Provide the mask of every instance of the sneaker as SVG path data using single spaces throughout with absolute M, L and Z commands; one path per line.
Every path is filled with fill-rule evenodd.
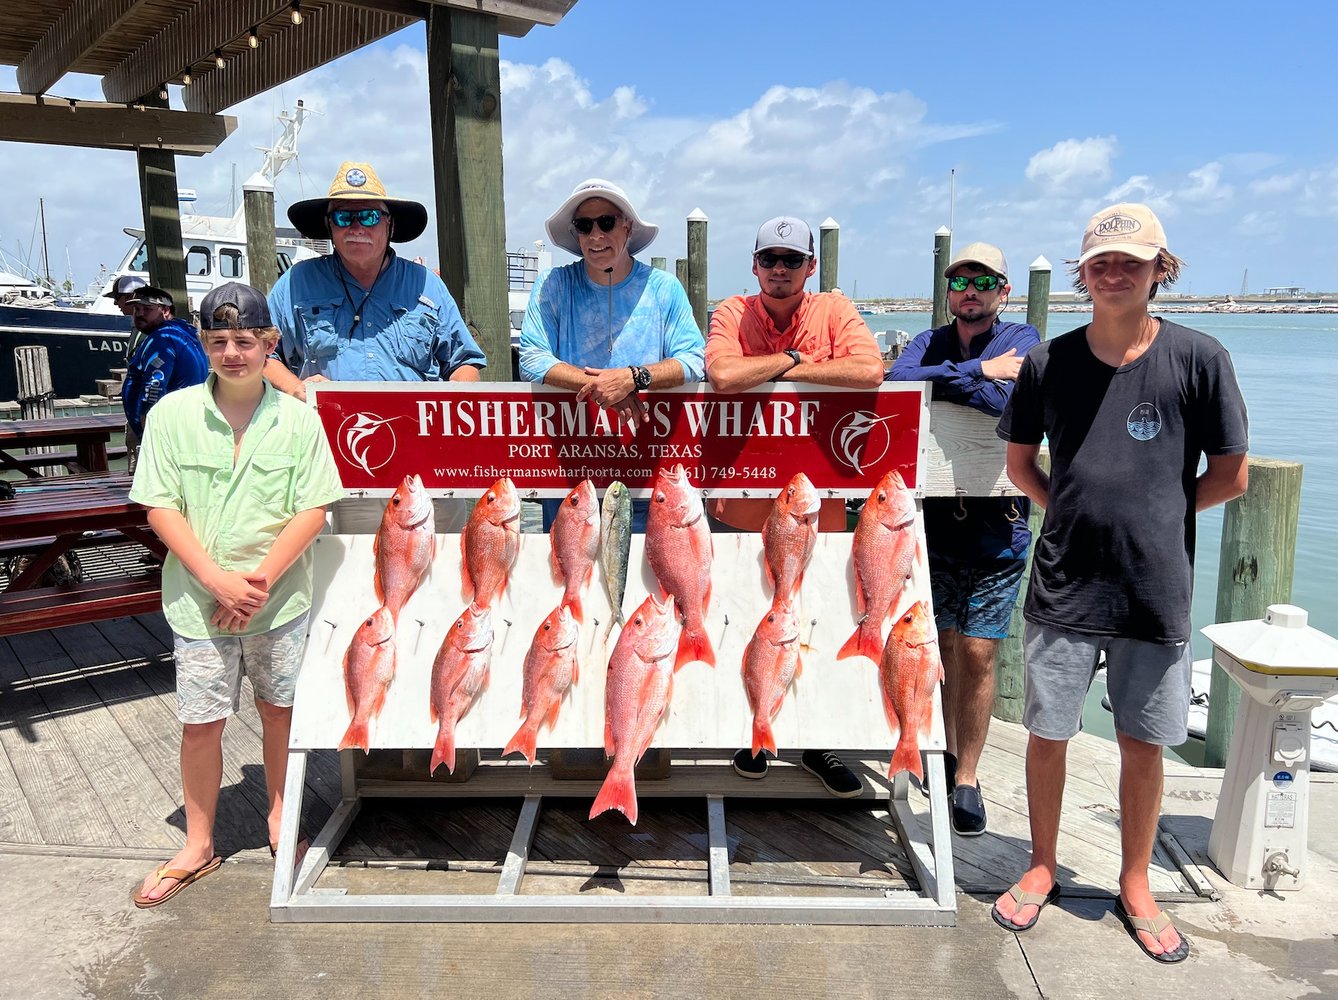
M 960 836 L 979 836 L 986 831 L 986 812 L 978 781 L 975 786 L 961 785 L 955 787 L 950 798 L 952 828 Z
M 957 760 L 955 755 L 944 751 L 943 758 L 946 796 L 951 800 L 956 783 Z M 927 751 L 921 751 L 921 761 L 922 773 L 927 777 L 929 770 Z M 927 797 L 929 793 L 927 785 L 922 781 L 919 786 L 922 794 Z
M 755 757 L 747 747 L 736 752 L 732 760 L 733 769 L 739 776 L 750 779 L 761 779 L 766 777 L 769 768 L 768 755 L 767 751 L 763 751 Z
M 863 790 L 862 780 L 843 763 L 833 751 L 805 750 L 800 758 L 802 767 L 817 777 L 831 795 L 841 798 L 857 797 Z

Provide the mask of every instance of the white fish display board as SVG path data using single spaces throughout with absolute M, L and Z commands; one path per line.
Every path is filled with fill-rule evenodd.
M 896 740 L 884 712 L 877 664 L 864 657 L 835 659 L 858 622 L 849 533 L 821 533 L 794 607 L 800 622 L 803 670 L 773 723 L 778 749 L 876 750 L 890 755 Z M 751 745 L 752 717 L 741 674 L 743 652 L 771 601 L 759 533 L 713 533 L 712 597 L 705 621 L 719 666 L 692 661 L 675 674 L 670 711 L 651 746 L 732 750 Z M 371 535 L 319 536 L 315 542 L 315 593 L 303 666 L 298 682 L 291 736 L 293 750 L 335 748 L 350 722 L 342 660 L 357 627 L 377 609 Z M 398 614 L 398 667 L 379 717 L 370 725 L 373 749 L 431 749 L 438 731 L 429 714 L 431 667 L 446 632 L 462 611 L 459 537 L 439 534 L 431 573 Z M 517 730 L 521 716 L 523 662 L 537 626 L 561 601 L 563 589 L 550 572 L 550 541 L 546 534 L 523 534 L 507 591 L 494 605 L 491 683 L 457 727 L 457 748 L 501 749 Z M 540 730 L 538 750 L 604 746 L 606 665 L 619 631 L 616 625 L 605 646 L 600 640 L 611 613 L 598 568 L 584 592 L 585 618 L 579 629 L 579 675 L 553 729 Z M 659 592 L 644 553 L 644 535 L 633 536 L 624 613 L 630 615 L 649 593 Z M 915 600 L 929 600 L 928 571 L 921 554 L 895 611 L 905 611 Z M 941 706 L 936 689 L 931 735 L 921 749 L 944 749 Z M 921 553 L 925 552 L 922 517 L 915 518 Z M 896 619 L 884 623 L 884 637 Z

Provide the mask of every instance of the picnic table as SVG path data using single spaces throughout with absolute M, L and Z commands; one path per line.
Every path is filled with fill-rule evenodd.
M 127 474 L 112 474 L 63 486 L 56 480 L 50 488 L 22 488 L 14 499 L 0 501 L 0 551 L 21 551 L 32 558 L 0 594 L 0 635 L 8 635 L 154 611 L 161 607 L 161 588 L 158 574 L 130 575 L 108 580 L 82 580 L 71 586 L 38 586 L 42 576 L 60 556 L 75 547 L 131 540 L 163 559 L 167 550 L 148 526 L 147 509 L 129 500 L 130 478 Z
M 113 453 L 123 453 L 123 449 L 108 449 L 111 436 L 125 431 L 124 415 L 104 413 L 28 420 L 0 420 L 0 470 L 16 470 L 31 478 L 44 477 L 43 466 L 64 465 L 73 472 L 105 473 Z M 74 451 L 37 454 L 23 454 L 26 449 L 59 445 L 72 446 Z

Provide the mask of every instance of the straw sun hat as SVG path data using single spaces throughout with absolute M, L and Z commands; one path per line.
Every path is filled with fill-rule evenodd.
M 390 197 L 370 163 L 345 161 L 339 168 L 325 197 L 303 200 L 290 206 L 287 213 L 290 221 L 297 230 L 310 239 L 328 239 L 329 231 L 326 217 L 330 202 L 345 201 L 384 201 L 394 224 L 389 240 L 398 243 L 409 242 L 421 235 L 427 224 L 427 211 L 423 204 L 407 199 Z

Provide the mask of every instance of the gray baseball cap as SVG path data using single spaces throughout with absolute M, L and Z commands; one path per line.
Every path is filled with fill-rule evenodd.
M 148 284 L 144 284 L 134 292 L 134 297 L 130 300 L 131 304 L 155 305 L 175 309 L 175 304 L 173 298 L 167 291 Z
M 145 280 L 135 275 L 119 275 L 113 282 L 109 291 L 105 292 L 102 297 L 114 298 L 135 292 L 147 285 Z
M 758 229 L 755 246 L 755 252 L 772 249 L 782 249 L 796 251 L 811 257 L 814 255 L 814 240 L 809 226 L 801 220 L 793 217 L 782 216 L 768 220 Z
M 273 326 L 266 297 L 252 286 L 238 282 L 230 282 L 212 289 L 200 303 L 200 326 L 202 330 L 225 329 L 253 329 Z M 215 319 L 214 314 L 221 306 L 233 305 L 238 311 L 237 321 L 230 323 Z

